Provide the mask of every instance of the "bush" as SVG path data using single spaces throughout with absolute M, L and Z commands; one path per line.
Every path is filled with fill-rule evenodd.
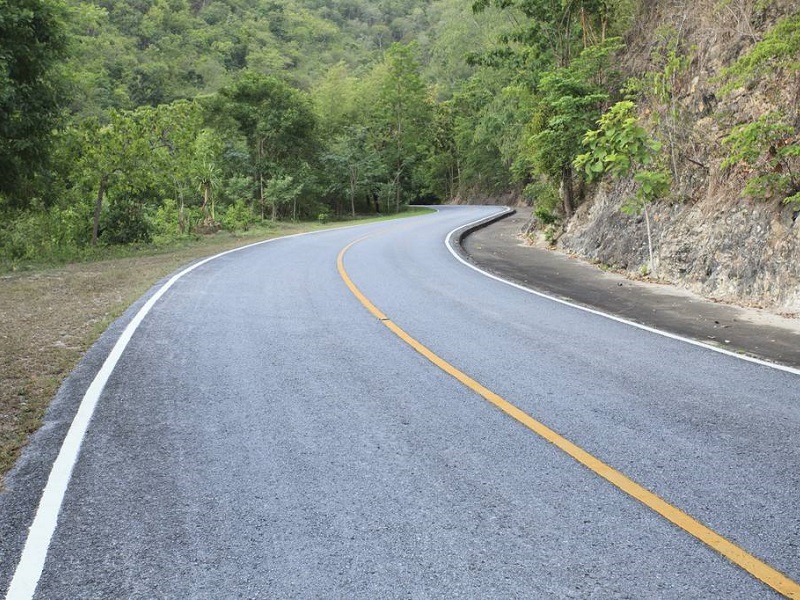
M 255 218 L 249 205 L 243 200 L 239 199 L 229 206 L 224 210 L 220 220 L 224 229 L 232 232 L 243 231 L 247 231 L 251 225 L 255 222 Z
M 155 211 L 151 218 L 151 222 L 153 237 L 153 241 L 158 244 L 169 242 L 179 238 L 183 235 L 183 229 L 181 225 L 180 212 L 175 199 L 166 199 Z
M 729 151 L 729 155 L 722 163 L 722 168 L 729 170 L 743 163 L 749 166 L 750 175 L 742 193 L 753 197 L 768 198 L 779 196 L 787 203 L 800 205 L 800 177 L 796 174 L 800 165 L 800 138 L 794 126 L 790 124 L 787 116 L 777 112 L 762 115 L 757 121 L 736 126 L 723 142 Z
M 559 221 L 559 210 L 561 203 L 558 192 L 553 185 L 543 182 L 535 182 L 528 185 L 522 193 L 525 198 L 533 207 L 533 213 L 537 220 L 543 225 L 553 225 Z
M 102 240 L 108 244 L 118 244 L 149 243 L 152 238 L 152 227 L 143 207 L 140 203 L 132 201 L 118 201 L 111 204 L 101 220 Z
M 81 249 L 89 244 L 91 237 L 91 208 L 84 204 L 77 204 L 62 208 L 57 206 L 49 209 L 39 206 L 23 212 L 4 216 L 4 224 L 0 232 L 0 254 L 4 259 L 13 261 L 30 260 L 48 260 L 74 257 L 80 254 Z

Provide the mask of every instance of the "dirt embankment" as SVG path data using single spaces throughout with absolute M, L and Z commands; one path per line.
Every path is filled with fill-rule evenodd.
M 721 168 L 728 150 L 723 141 L 736 124 L 752 122 L 765 114 L 777 111 L 800 120 L 800 72 L 785 68 L 769 71 L 735 90 L 724 91 L 723 71 L 751 49 L 783 17 L 797 13 L 795 0 L 728 0 L 660 1 L 644 4 L 636 24 L 627 41 L 626 68 L 635 75 L 654 70 L 670 74 L 661 97 L 645 98 L 639 101 L 640 116 L 663 143 L 664 161 L 672 176 L 671 196 L 651 206 L 656 276 L 711 298 L 745 305 L 765 307 L 786 314 L 800 313 L 800 207 L 784 204 L 781 195 L 743 196 L 742 191 L 752 171 L 742 163 L 730 169 Z M 644 217 L 623 215 L 620 208 L 635 190 L 630 180 L 596 186 L 558 240 L 560 249 L 631 273 L 639 273 L 649 261 Z M 671 72 L 666 69 L 671 47 L 686 61 Z

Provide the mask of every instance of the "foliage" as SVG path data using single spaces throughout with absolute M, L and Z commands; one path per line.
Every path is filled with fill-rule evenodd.
M 526 18 L 519 20 L 519 25 L 510 33 L 502 38 L 503 43 L 518 47 L 516 54 L 523 62 L 538 61 L 543 57 L 555 60 L 555 66 L 562 67 L 568 66 L 579 49 L 605 42 L 610 26 L 614 19 L 622 16 L 617 12 L 621 9 L 630 15 L 632 7 L 630 2 L 624 2 L 615 10 L 615 3 L 607 0 L 474 0 L 472 9 L 477 12 L 485 11 L 490 6 L 517 11 Z
M 650 109 L 653 123 L 663 134 L 671 162 L 672 173 L 675 178 L 679 177 L 681 148 L 685 146 L 686 139 L 689 129 L 685 122 L 685 110 L 678 101 L 681 81 L 688 73 L 693 60 L 694 48 L 687 51 L 681 48 L 680 33 L 672 26 L 658 28 L 656 32 L 657 43 L 651 52 L 651 63 L 655 68 L 641 76 L 629 79 L 625 86 L 628 95 Z
M 48 139 L 59 120 L 64 100 L 62 83 L 55 68 L 64 55 L 66 44 L 61 3 L 54 0 L 0 0 L 0 192 L 11 205 L 21 206 L 30 199 L 32 179 L 45 163 L 48 156 Z
M 352 0 L 332 2 L 321 0 L 146 0 L 131 2 L 80 0 L 0 0 L 0 64 L 27 53 L 41 88 L 19 86 L 11 80 L 19 70 L 0 70 L 0 105 L 25 109 L 0 113 L 0 211 L 3 253 L 77 252 L 91 244 L 165 242 L 222 226 L 241 231 L 257 220 L 396 211 L 407 202 L 478 198 L 504 193 L 527 194 L 543 221 L 569 215 L 581 199 L 573 164 L 584 135 L 619 96 L 620 79 L 613 62 L 638 3 L 634 0 Z M 673 28 L 657 32 L 656 70 L 638 79 L 638 97 L 649 113 L 677 168 L 683 124 L 676 99 L 691 58 Z M 728 81 L 742 83 L 773 69 L 796 69 L 798 20 L 795 15 L 786 19 L 727 72 Z M 766 132 L 762 126 L 759 157 L 747 165 L 759 176 L 751 185 L 794 193 L 794 133 Z M 631 170 L 642 199 L 658 193 L 661 181 Z M 622 171 L 626 157 L 643 167 L 643 154 L 632 147 L 616 154 Z M 13 114 L 22 134 L 11 143 L 2 120 Z M 757 133 L 736 129 L 728 144 L 738 149 L 737 140 Z M 787 127 L 797 115 L 786 115 L 777 120 Z M 766 142 L 775 137 L 775 157 Z
M 633 215 L 644 212 L 647 230 L 649 257 L 648 271 L 652 273 L 654 266 L 652 235 L 647 205 L 655 200 L 668 194 L 671 183 L 670 175 L 664 171 L 643 169 L 655 162 L 661 145 L 649 135 L 639 123 L 635 113 L 635 103 L 628 101 L 621 101 L 612 106 L 598 121 L 599 129 L 587 132 L 583 139 L 583 145 L 589 150 L 575 158 L 575 167 L 583 172 L 590 182 L 608 174 L 615 178 L 621 178 L 633 174 L 634 181 L 638 184 L 636 192 L 622 207 L 623 212 Z
M 635 104 L 630 101 L 621 101 L 612 106 L 598 121 L 599 128 L 588 132 L 584 136 L 582 142 L 588 151 L 575 158 L 575 167 L 582 172 L 588 181 L 594 181 L 608 174 L 615 178 L 621 178 L 634 174 L 634 179 L 639 185 L 635 199 L 626 206 L 626 212 L 638 213 L 650 202 L 667 194 L 670 186 L 670 176 L 662 171 L 652 171 L 643 169 L 656 161 L 661 144 L 650 136 L 648 132 L 640 125 L 635 113 Z
M 532 134 L 528 142 L 528 155 L 534 171 L 547 177 L 553 185 L 561 184 L 564 213 L 570 217 L 573 211 L 572 182 L 572 164 L 580 150 L 580 139 L 597 119 L 603 105 L 610 97 L 601 75 L 609 73 L 609 58 L 619 47 L 618 40 L 610 40 L 602 44 L 585 49 L 571 65 L 543 73 L 539 83 L 539 95 L 536 111 L 529 127 Z
M 272 178 L 265 185 L 265 195 L 269 204 L 276 210 L 280 207 L 289 205 L 295 201 L 302 191 L 303 183 L 297 183 L 292 176 L 285 175 Z
M 617 178 L 626 176 L 635 168 L 651 164 L 660 148 L 660 144 L 652 138 L 639 123 L 635 113 L 635 104 L 630 101 L 622 101 L 613 105 L 598 121 L 599 129 L 586 132 L 581 143 L 589 150 L 575 158 L 575 167 L 583 171 L 587 181 L 594 181 L 607 174 Z
M 792 72 L 800 71 L 800 12 L 780 20 L 767 34 L 732 65 L 723 71 L 723 77 L 729 81 L 722 89 L 728 92 L 734 88 L 745 85 L 755 78 L 783 69 Z
M 238 199 L 233 204 L 229 205 L 222 215 L 221 221 L 225 229 L 232 232 L 247 231 L 250 227 L 256 221 L 255 216 L 250 208 L 244 200 Z
M 25 210 L 17 213 L 0 225 L 0 256 L 14 261 L 44 259 L 50 260 L 80 258 L 79 248 L 88 244 L 91 230 L 87 225 L 91 216 L 90 207 L 78 205 L 64 208 L 57 207 L 30 206 Z
M 351 216 L 355 217 L 357 197 L 367 195 L 378 183 L 384 175 L 384 170 L 379 158 L 369 144 L 369 133 L 366 127 L 354 125 L 345 128 L 328 142 L 327 147 L 321 158 L 326 176 L 326 192 L 333 195 L 346 195 L 349 201 Z
M 260 190 L 259 196 L 262 215 L 269 201 L 264 193 L 264 186 L 269 179 L 295 174 L 303 161 L 310 158 L 315 149 L 314 130 L 316 123 L 311 104 L 306 95 L 277 78 L 246 71 L 236 83 L 223 89 L 208 105 L 209 116 L 217 129 L 223 136 L 242 135 L 247 141 L 251 168 Z M 273 221 L 277 215 L 278 202 L 271 202 Z
M 541 181 L 537 181 L 527 185 L 523 193 L 525 199 L 533 205 L 533 214 L 539 222 L 545 225 L 553 225 L 559 221 L 558 208 L 560 204 L 560 200 L 557 189 L 551 184 Z
M 634 174 L 634 180 L 639 184 L 635 196 L 629 199 L 621 210 L 627 214 L 639 214 L 646 209 L 648 204 L 660 198 L 664 197 L 669 194 L 671 183 L 671 179 L 668 173 L 664 171 L 656 171 L 644 170 Z
M 800 108 L 796 105 L 787 111 L 775 110 L 762 115 L 756 121 L 736 125 L 729 135 L 723 139 L 723 145 L 729 153 L 721 168 L 729 170 L 740 164 L 747 165 L 748 177 L 743 193 L 750 196 L 768 198 L 779 196 L 787 203 L 800 205 L 800 139 L 797 127 Z M 728 92 L 737 87 L 750 85 L 755 79 L 782 70 L 796 74 L 800 73 L 800 12 L 782 19 L 758 42 L 723 73 L 722 78 L 728 80 L 722 91 Z
M 391 187 L 392 194 L 387 196 L 387 208 L 396 212 L 410 199 L 403 193 L 411 187 L 413 171 L 423 160 L 429 141 L 431 118 L 431 109 L 425 85 L 420 75 L 420 67 L 417 56 L 418 48 L 414 45 L 393 44 L 386 52 L 384 62 L 371 72 L 374 96 L 373 105 L 367 116 L 372 146 L 377 153 L 386 171 L 386 184 Z
M 750 175 L 743 191 L 747 195 L 765 198 L 780 196 L 787 203 L 800 204 L 800 137 L 796 128 L 788 122 L 785 116 L 777 112 L 771 112 L 760 117 L 757 121 L 736 126 L 722 142 L 730 151 L 721 168 L 729 170 L 742 163 L 750 167 Z

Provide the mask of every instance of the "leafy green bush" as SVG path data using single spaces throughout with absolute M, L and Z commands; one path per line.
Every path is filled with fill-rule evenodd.
M 800 13 L 783 18 L 757 43 L 746 53 L 722 73 L 722 78 L 729 81 L 723 88 L 723 92 L 729 92 L 734 88 L 747 85 L 753 80 L 780 69 L 797 72 L 800 68 Z
M 553 186 L 546 182 L 537 182 L 530 183 L 523 191 L 523 196 L 533 205 L 533 213 L 537 220 L 544 225 L 553 225 L 559 221 L 559 216 L 560 198 L 557 191 Z
M 159 207 L 154 212 L 150 220 L 153 231 L 153 241 L 157 244 L 168 243 L 182 236 L 182 232 L 180 210 L 175 199 L 165 199 Z
M 133 201 L 118 201 L 112 202 L 103 216 L 101 223 L 102 234 L 101 238 L 104 243 L 113 244 L 149 243 L 152 238 L 152 227 L 143 207 L 140 203 Z
M 583 144 L 589 151 L 579 155 L 575 161 L 575 168 L 582 170 L 589 181 L 593 181 L 607 174 L 617 177 L 627 176 L 631 171 L 653 162 L 661 146 L 638 122 L 635 112 L 635 104 L 630 101 L 621 101 L 612 106 L 598 121 L 599 128 L 586 133 L 583 139 Z
M 731 152 L 721 165 L 723 169 L 729 170 L 742 163 L 749 165 L 751 173 L 742 193 L 750 196 L 768 198 L 782 194 L 785 203 L 800 204 L 800 138 L 796 129 L 787 122 L 785 115 L 778 112 L 771 112 L 760 117 L 757 121 L 736 126 L 722 142 Z
M 255 218 L 248 204 L 244 200 L 240 199 L 227 207 L 222 211 L 222 215 L 220 221 L 225 229 L 232 232 L 245 231 L 255 222 Z
M 84 204 L 78 203 L 64 208 L 57 206 L 47 209 L 42 206 L 34 206 L 25 211 L 4 215 L 4 223 L 0 231 L 0 257 L 12 261 L 67 259 L 79 256 L 82 248 L 86 247 L 91 239 L 91 208 Z
M 671 178 L 667 172 L 662 170 L 654 171 L 642 168 L 655 163 L 661 146 L 639 123 L 635 113 L 635 103 L 628 101 L 622 101 L 611 107 L 598 121 L 599 129 L 587 132 L 582 142 L 589 151 L 578 156 L 574 163 L 576 168 L 583 171 L 590 182 L 608 174 L 620 179 L 631 174 L 638 185 L 636 194 L 627 200 L 621 209 L 628 214 L 637 214 L 644 212 L 647 232 L 649 259 L 647 271 L 652 272 L 654 267 L 652 231 L 647 206 L 651 202 L 669 193 Z

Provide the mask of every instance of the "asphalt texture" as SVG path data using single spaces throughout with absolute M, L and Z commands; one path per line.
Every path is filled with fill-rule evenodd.
M 734 352 L 795 368 L 800 368 L 800 318 L 796 316 L 785 317 L 762 310 L 715 302 L 668 285 L 632 280 L 622 275 L 607 271 L 559 252 L 527 245 L 521 241 L 519 235 L 528 218 L 525 214 L 517 213 L 474 231 L 463 239 L 462 246 L 473 262 L 489 272 L 532 289 L 641 324 Z
M 771 598 L 777 595 L 761 582 L 557 450 L 422 357 L 371 315 L 346 287 L 336 269 L 336 256 L 353 241 L 343 263 L 353 281 L 391 320 L 444 359 L 577 444 L 789 576 L 800 580 L 800 410 L 798 376 L 638 329 L 504 285 L 458 263 L 442 242 L 450 230 L 497 212 L 491 207 L 447 207 L 435 215 L 281 240 L 220 257 L 185 275 L 158 301 L 133 336 L 104 389 L 78 458 L 36 593 L 36 598 Z M 9 477 L 0 499 L 0 590 L 8 587 L 54 455 L 89 381 L 145 297 L 101 338 L 59 393 L 42 427 Z

